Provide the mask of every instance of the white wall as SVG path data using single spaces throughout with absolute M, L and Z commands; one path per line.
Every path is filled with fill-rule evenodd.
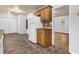
M 26 29 L 27 31 L 26 26 L 26 16 L 24 15 L 16 15 L 18 16 L 14 15 L 10 14 L 11 15 L 5 14 L 0 14 L 0 29 L 2 29 L 6 32 L 4 33 L 19 33 L 24 34 L 22 33 L 27 33 L 27 32 Z
M 25 15 L 19 15 L 18 18 L 18 32 L 22 34 L 25 33 L 27 33 L 26 24 L 26 19 L 27 19 Z
M 52 8 L 52 45 L 54 45 L 54 23 L 53 25 L 54 19 L 54 11 L 53 13 L 54 9 L 55 8 Z M 53 7 L 53 5 L 51 6 Z
M 54 27 L 53 25 L 54 28 L 55 33 L 56 32 L 60 32 L 69 33 L 69 15 L 65 15 L 67 16 L 62 16 L 54 17 L 54 22 L 53 20 Z M 63 21 L 65 23 L 60 23 Z
M 72 7 L 71 5 L 70 12 L 70 16 L 71 18 L 69 22 L 70 26 L 69 24 L 69 31 L 70 33 L 69 36 L 70 34 L 69 39 L 69 51 L 72 53 L 79 53 L 79 16 L 77 16 L 77 14 L 79 11 L 79 6 L 75 5 L 73 5 Z
M 4 33 L 12 33 L 17 32 L 17 26 L 16 21 L 17 23 L 17 17 L 13 15 L 10 15 L 0 14 L 0 29 L 2 29 L 6 32 Z

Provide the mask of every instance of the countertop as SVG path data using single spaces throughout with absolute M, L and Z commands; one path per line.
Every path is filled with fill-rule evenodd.
M 55 33 L 58 33 L 69 34 L 68 32 L 63 32 L 55 31 Z
M 41 28 L 37 28 L 40 30 L 42 29 L 45 30 L 51 30 L 53 28 L 51 27 L 45 27 Z M 53 31 L 55 32 L 67 34 L 70 34 L 68 32 L 58 31 Z
M 46 29 L 44 30 L 52 29 L 52 27 L 44 27 L 42 28 L 37 28 L 40 29 Z

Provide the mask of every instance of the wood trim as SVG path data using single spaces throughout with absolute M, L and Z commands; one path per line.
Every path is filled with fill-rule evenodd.
M 43 9 L 47 7 L 49 7 L 54 8 L 50 5 L 46 5 L 46 6 L 39 8 L 32 13 L 34 13 L 40 11 L 42 9 Z
M 58 33 L 65 34 L 69 35 L 69 33 L 59 32 L 55 32 L 53 33 Z

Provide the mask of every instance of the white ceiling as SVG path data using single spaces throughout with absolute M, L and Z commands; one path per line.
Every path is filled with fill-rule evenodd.
M 46 5 L 0 5 L 0 14 L 8 13 L 9 10 L 10 12 L 12 14 L 17 14 L 15 15 L 20 14 L 25 14 L 26 15 L 36 10 L 41 7 L 45 6 Z M 59 16 L 68 15 L 69 13 L 69 6 L 67 5 L 53 5 L 54 9 L 54 14 L 55 16 Z M 11 11 L 10 10 L 11 9 L 12 9 L 16 6 L 21 10 L 24 12 L 22 13 L 18 13 Z
M 9 11 L 12 13 L 17 14 L 17 13 L 10 11 L 11 8 L 12 10 L 15 6 L 19 6 L 17 7 L 23 11 L 25 12 L 21 13 L 22 14 L 26 14 L 26 15 L 30 13 L 39 8 L 44 6 L 46 5 L 0 5 L 0 14 L 7 13 Z

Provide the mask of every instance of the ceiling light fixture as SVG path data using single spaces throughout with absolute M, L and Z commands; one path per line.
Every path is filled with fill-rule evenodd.
M 11 15 L 10 11 L 8 11 L 7 14 L 10 15 Z
M 23 11 L 18 8 L 18 6 L 16 6 L 12 9 L 9 10 L 17 13 L 22 13 Z

